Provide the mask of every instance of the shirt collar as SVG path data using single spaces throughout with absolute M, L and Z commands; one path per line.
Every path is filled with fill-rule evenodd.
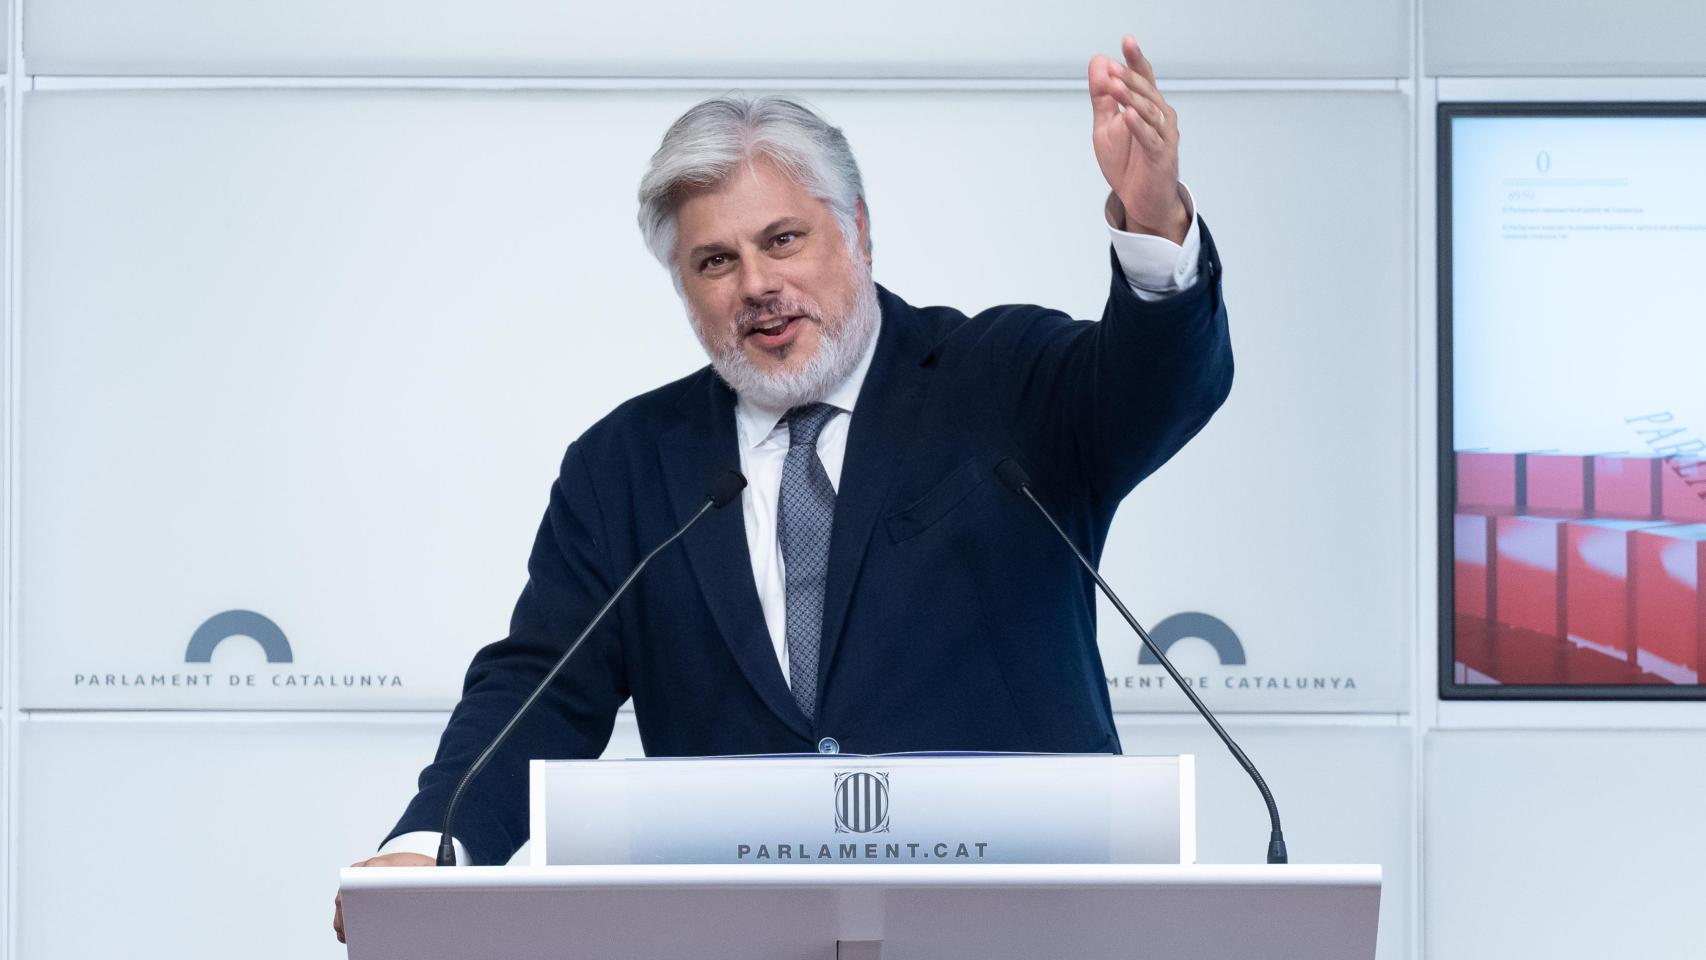
M 760 406 L 737 394 L 735 409 L 737 428 L 743 448 L 749 449 L 760 446 L 775 430 L 788 410 Z M 873 333 L 858 363 L 852 370 L 820 400 L 851 415 L 873 359 L 877 342 L 881 334 L 880 328 Z

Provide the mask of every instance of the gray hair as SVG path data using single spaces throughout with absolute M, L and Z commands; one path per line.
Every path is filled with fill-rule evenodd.
M 761 153 L 779 165 L 797 184 L 828 205 L 852 255 L 858 253 L 857 207 L 864 194 L 859 170 L 843 132 L 797 101 L 771 95 L 753 98 L 732 95 L 707 99 L 687 111 L 667 130 L 640 184 L 638 221 L 646 245 L 680 285 L 679 271 L 672 256 L 677 237 L 677 208 L 687 191 L 715 186 Z

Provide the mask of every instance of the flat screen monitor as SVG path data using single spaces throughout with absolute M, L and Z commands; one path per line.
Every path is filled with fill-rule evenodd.
M 1442 103 L 1438 111 L 1440 582 L 1440 694 L 1446 698 L 1706 698 L 1706 103 Z

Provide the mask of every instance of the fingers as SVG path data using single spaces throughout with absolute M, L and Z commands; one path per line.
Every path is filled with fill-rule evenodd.
M 1128 34 L 1122 38 L 1122 49 L 1128 68 L 1142 76 L 1154 85 L 1156 80 L 1152 65 L 1139 48 L 1134 37 Z
M 341 890 L 335 895 L 334 906 L 334 916 L 333 923 L 334 931 L 340 943 L 346 943 L 341 906 Z M 371 863 L 373 858 L 367 859 L 350 864 L 351 867 L 362 867 L 367 866 Z
M 1161 126 L 1176 122 L 1176 113 L 1167 102 L 1153 82 L 1139 74 L 1128 70 L 1121 73 L 1119 77 L 1125 88 L 1140 101 L 1140 108 Z
M 1134 72 L 1128 67 L 1115 64 L 1110 60 L 1102 87 L 1121 108 L 1119 118 L 1133 137 L 1150 153 L 1169 148 L 1177 139 L 1177 115 L 1150 80 Z M 1104 115 L 1098 111 L 1098 122 L 1104 122 Z
M 1163 101 L 1131 91 L 1127 88 L 1116 93 L 1115 97 L 1125 109 L 1125 113 L 1133 115 L 1155 129 L 1157 133 L 1165 137 L 1173 127 L 1173 118 Z
M 1133 36 L 1127 33 L 1122 39 L 1122 52 L 1126 62 L 1123 69 L 1109 61 L 1111 74 L 1125 85 L 1142 102 L 1136 106 L 1144 112 L 1146 118 L 1166 136 L 1169 128 L 1176 127 L 1177 114 L 1161 94 L 1152 64 L 1142 52 Z
M 1098 126 L 1111 121 L 1116 117 L 1120 110 L 1117 90 L 1119 85 L 1115 82 L 1110 71 L 1117 67 L 1110 58 L 1099 53 L 1089 62 L 1089 88 L 1094 119 Z
M 338 890 L 338 895 L 331 900 L 331 932 L 338 934 L 338 943 L 343 943 L 343 900 L 343 890 Z M 349 866 L 372 866 L 377 856 L 372 856 L 366 859 L 359 859 Z

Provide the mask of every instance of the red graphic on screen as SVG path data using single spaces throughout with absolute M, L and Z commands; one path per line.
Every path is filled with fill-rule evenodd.
M 1706 679 L 1706 532 L 1706 458 L 1457 451 L 1457 505 L 1454 521 L 1455 670 L 1457 683 L 1555 685 L 1702 684 Z

